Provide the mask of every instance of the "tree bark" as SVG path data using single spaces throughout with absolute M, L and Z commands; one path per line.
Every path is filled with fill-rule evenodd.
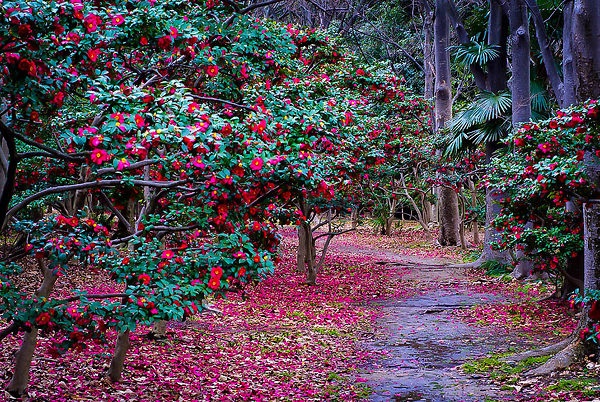
M 574 65 L 575 61 L 573 55 L 573 41 L 572 37 L 573 27 L 573 0 L 565 0 L 563 11 L 563 58 L 562 62 L 563 74 L 563 93 L 562 106 L 565 107 L 576 103 L 576 70 Z
M 541 51 L 544 67 L 553 91 L 560 107 L 565 107 L 565 101 L 564 86 L 559 74 L 548 38 L 543 18 L 540 11 L 536 0 L 524 0 L 531 12 L 536 34 L 537 41 Z M 570 18 L 571 14 L 569 12 L 569 20 L 567 21 L 565 13 L 565 29 L 567 28 L 566 23 L 571 24 Z M 565 9 L 567 6 L 565 3 Z
M 598 99 L 600 95 L 600 50 L 599 46 L 600 42 L 600 3 L 596 0 L 575 0 L 573 3 L 572 47 L 576 79 L 575 84 L 576 99 L 583 101 L 589 99 Z
M 449 43 L 449 3 L 445 0 L 435 0 L 434 40 L 435 70 L 436 74 L 435 87 L 435 131 L 441 131 L 452 117 L 452 102 L 450 60 L 448 49 Z M 458 245 L 460 241 L 460 220 L 457 193 L 452 189 L 444 186 L 439 189 L 439 202 L 440 236 L 438 240 L 442 246 Z
M 511 36 L 511 67 L 512 74 L 510 86 L 512 97 L 512 122 L 513 130 L 515 130 L 523 123 L 531 120 L 530 77 L 530 45 L 529 28 L 527 10 L 524 0 L 511 0 L 509 16 Z M 513 271 L 514 278 L 521 278 L 529 276 L 533 269 L 533 262 L 520 250 L 516 250 L 516 257 L 517 264 Z M 525 226 L 530 228 L 532 225 L 530 222 Z
M 34 324 L 30 332 L 26 332 L 19 350 L 16 354 L 15 367 L 12 379 L 6 388 L 8 392 L 14 396 L 21 396 L 25 391 L 28 384 L 31 364 L 35 350 L 37 341 L 38 329 Z M 37 260 L 44 274 L 44 278 L 40 287 L 36 292 L 36 296 L 47 298 L 53 289 L 58 277 L 54 274 L 52 270 L 47 267 L 42 260 Z
M 435 78 L 434 71 L 433 28 L 433 23 L 434 17 L 433 12 L 430 7 L 427 0 L 421 0 L 420 4 L 421 4 L 423 19 L 423 32 L 424 36 L 423 57 L 424 79 L 424 96 L 426 100 L 433 99 L 434 93 L 434 82 Z
M 110 365 L 109 369 L 108 374 L 109 379 L 113 382 L 117 382 L 121 380 L 122 374 L 124 367 L 124 363 L 128 349 L 129 350 L 130 345 L 130 341 L 129 337 L 131 331 L 127 330 L 118 334 L 115 349 Z

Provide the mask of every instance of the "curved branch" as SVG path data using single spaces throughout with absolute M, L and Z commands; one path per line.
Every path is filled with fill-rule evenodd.
M 154 159 L 150 160 L 144 160 L 139 162 L 133 163 L 126 167 L 121 170 L 117 170 L 116 168 L 103 168 L 98 170 L 97 173 L 98 176 L 102 176 L 102 175 L 110 173 L 114 173 L 118 171 L 126 171 L 133 170 L 139 168 L 156 163 L 160 163 L 160 160 Z
M 201 225 L 197 224 L 186 226 L 177 227 L 173 226 L 155 226 L 144 228 L 144 230 L 139 230 L 132 234 L 128 236 L 118 239 L 112 240 L 112 244 L 119 244 L 124 243 L 134 238 L 139 235 L 149 231 L 156 232 L 157 236 L 162 235 L 169 233 L 173 233 L 191 230 L 197 229 Z
M 198 100 L 225 104 L 231 106 L 248 110 L 253 112 L 257 112 L 258 111 L 249 106 L 236 103 L 226 100 L 218 98 L 210 97 L 195 95 L 191 95 L 192 98 Z
M 128 181 L 118 179 L 104 180 L 51 187 L 41 191 L 28 197 L 13 207 L 7 212 L 5 222 L 17 212 L 32 202 L 48 195 L 53 194 L 84 189 L 88 189 L 108 187 L 113 187 L 127 183 L 156 188 L 173 188 L 189 182 L 190 179 L 171 182 L 158 182 L 142 180 L 132 180 Z
M 253 4 L 243 9 L 239 9 L 239 8 L 233 1 L 228 1 L 225 3 L 231 6 L 236 10 L 236 14 L 232 15 L 225 20 L 224 25 L 228 26 L 232 23 L 234 19 L 237 14 L 245 14 L 255 9 L 273 4 L 280 2 L 284 0 L 270 0 L 262 2 Z
M 21 323 L 17 321 L 13 321 L 12 323 L 0 331 L 0 341 L 1 341 L 9 335 L 18 331 L 20 324 Z
M 55 149 L 39 143 L 31 139 L 25 137 L 19 134 L 13 132 L 14 138 L 29 145 L 40 149 L 49 153 L 52 157 L 69 161 L 76 162 L 80 162 L 85 161 L 86 157 L 89 153 L 80 153 L 70 154 L 61 152 Z M 4 124 L 0 123 L 5 128 L 9 130 Z

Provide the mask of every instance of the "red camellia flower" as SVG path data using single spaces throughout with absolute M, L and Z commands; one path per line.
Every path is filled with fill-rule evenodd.
M 253 171 L 257 171 L 261 170 L 262 167 L 264 162 L 263 162 L 262 158 L 258 157 L 254 159 L 253 159 L 250 165 L 250 167 Z
M 99 165 L 109 160 L 110 160 L 110 156 L 105 150 L 101 149 L 97 149 L 93 150 L 90 157 L 93 162 Z
M 87 51 L 87 55 L 90 60 L 94 62 L 96 62 L 101 51 L 99 50 L 101 49 L 90 49 Z
M 36 66 L 34 62 L 24 58 L 23 58 L 19 61 L 18 68 L 18 69 L 25 72 L 29 75 L 32 76 L 36 76 L 36 70 L 37 72 Z
M 219 266 L 216 266 L 211 269 L 211 275 L 212 277 L 221 278 L 221 277 L 223 273 L 223 269 Z
M 215 277 L 211 277 L 208 283 L 208 287 L 211 289 L 215 290 L 219 289 L 220 285 L 220 279 Z
M 149 275 L 144 273 L 145 274 L 140 274 L 138 277 L 139 282 L 145 285 L 147 285 L 149 284 L 151 279 Z
M 62 107 L 62 106 L 64 102 L 65 93 L 61 91 L 58 91 L 51 102 L 53 104 L 57 106 L 58 107 Z
M 210 65 L 212 66 L 207 66 L 206 71 L 207 75 L 210 77 L 214 77 L 218 75 L 219 68 L 215 65 Z
M 172 37 L 168 35 L 166 36 L 164 36 L 158 39 L 157 45 L 160 49 L 164 50 L 168 50 L 171 46 L 172 42 Z
M 37 326 L 42 326 L 47 324 L 50 322 L 51 318 L 50 314 L 47 312 L 42 312 L 36 317 L 35 321 Z
M 517 138 L 514 140 L 514 144 L 519 147 L 521 147 L 525 145 L 525 140 L 522 138 Z
M 256 133 L 261 134 L 266 130 L 266 120 L 262 119 L 259 123 L 253 123 L 251 126 L 251 130 Z
M 33 32 L 31 26 L 28 24 L 23 24 L 19 26 L 17 31 L 19 36 L 20 37 L 24 39 L 31 37 Z

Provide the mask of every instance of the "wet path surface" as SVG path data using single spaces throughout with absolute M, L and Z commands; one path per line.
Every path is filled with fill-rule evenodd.
M 379 303 L 383 314 L 378 323 L 377 338 L 366 341 L 364 347 L 377 352 L 378 359 L 373 360 L 362 375 L 374 391 L 369 400 L 376 401 L 483 401 L 487 398 L 493 400 L 509 397 L 506 391 L 501 391 L 498 386 L 464 373 L 459 368 L 465 361 L 483 357 L 488 353 L 505 351 L 510 343 L 509 333 L 501 329 L 492 327 L 480 328 L 466 325 L 451 315 L 453 310 L 468 308 L 478 304 L 501 303 L 502 299 L 496 295 L 471 292 L 463 270 L 458 269 L 411 265 L 411 272 L 402 279 L 421 290 L 414 296 L 406 299 L 390 300 Z

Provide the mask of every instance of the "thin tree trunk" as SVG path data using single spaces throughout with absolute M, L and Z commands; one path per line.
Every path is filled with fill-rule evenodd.
M 471 197 L 471 203 L 472 209 L 476 209 L 477 205 L 477 191 L 474 183 L 472 180 L 468 180 L 468 186 Z M 480 242 L 479 235 L 479 228 L 477 216 L 472 222 L 473 243 L 477 246 Z
M 358 225 L 359 215 L 359 208 L 358 206 L 354 206 L 352 207 L 351 216 L 351 225 L 352 229 L 356 229 Z
M 298 243 L 299 241 L 297 252 L 297 271 L 301 273 L 306 273 L 306 266 L 307 252 L 308 246 L 306 243 L 307 238 L 304 225 L 300 224 L 297 229 L 298 231 Z
M 433 12 L 430 7 L 427 0 L 421 0 L 421 4 L 423 17 L 423 25 L 424 41 L 423 52 L 424 84 L 424 96 L 426 100 L 433 99 L 434 93 L 434 82 L 435 78 L 434 71 L 433 31 Z
M 109 379 L 113 382 L 117 382 L 121 380 L 122 374 L 124 368 L 124 364 L 127 352 L 130 346 L 130 341 L 129 337 L 131 331 L 127 330 L 118 334 L 115 349 L 110 365 L 109 369 L 108 374 Z
M 10 393 L 15 396 L 19 396 L 23 394 L 28 385 L 30 368 L 36 346 L 37 340 L 38 329 L 34 324 L 30 332 L 26 332 L 19 350 L 16 354 L 15 365 L 13 376 L 6 389 Z M 48 268 L 42 260 L 37 260 L 44 275 L 41 286 L 36 292 L 36 296 L 47 298 L 53 289 L 58 277 L 54 274 L 52 270 Z
M 511 34 L 511 48 L 512 74 L 511 83 L 512 105 L 512 119 L 513 129 L 516 129 L 523 123 L 531 120 L 530 75 L 530 45 L 529 28 L 527 10 L 524 0 L 511 0 L 509 17 Z M 517 264 L 513 271 L 513 276 L 520 278 L 529 276 L 533 268 L 533 264 L 531 260 L 527 258 L 521 250 L 517 250 L 516 254 L 517 260 Z M 528 223 L 527 227 L 531 227 L 531 223 Z
M 435 87 L 435 130 L 439 132 L 452 117 L 452 102 L 450 60 L 448 49 L 449 43 L 449 3 L 445 0 L 436 0 L 435 5 L 434 36 L 435 70 L 436 74 Z M 440 236 L 438 240 L 441 245 L 446 246 L 459 244 L 460 240 L 459 226 L 460 222 L 458 203 L 458 196 L 454 190 L 444 186 L 439 189 Z
M 563 96 L 562 107 L 566 107 L 577 102 L 576 93 L 576 74 L 573 53 L 573 41 L 572 37 L 573 29 L 573 10 L 574 0 L 565 0 L 563 10 L 563 47 L 562 51 L 563 55 L 562 65 L 563 71 Z

